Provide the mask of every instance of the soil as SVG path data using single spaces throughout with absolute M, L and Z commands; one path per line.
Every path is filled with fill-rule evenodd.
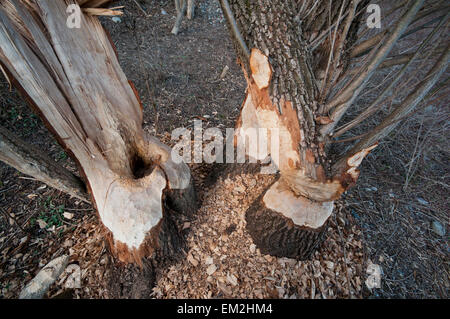
M 418 127 L 421 122 L 425 130 L 436 124 L 419 114 L 403 125 L 410 129 L 389 138 L 363 164 L 359 183 L 336 204 L 335 214 L 330 221 L 325 242 L 309 261 L 301 261 L 264 255 L 254 245 L 245 227 L 245 211 L 273 180 L 273 176 L 253 174 L 238 169 L 233 174 L 221 173 L 221 165 L 190 164 L 200 207 L 196 214 L 189 218 L 181 216 L 176 221 L 186 241 L 184 249 L 172 260 L 149 266 L 145 284 L 134 286 L 126 283 L 134 282 L 139 271 L 135 265 L 121 266 L 109 255 L 102 228 L 92 207 L 46 186 L 0 162 L 0 298 L 17 298 L 21 290 L 46 263 L 63 254 L 70 254 L 70 263 L 81 266 L 82 288 L 66 289 L 62 279 L 52 286 L 46 297 L 85 298 L 138 297 L 167 298 L 401 298 L 449 298 L 449 235 L 439 236 L 432 231 L 431 223 L 438 221 L 448 230 L 448 165 L 448 131 L 442 130 L 441 140 L 429 139 L 429 151 L 421 152 L 414 163 L 423 169 L 414 175 L 404 167 L 415 153 Z M 119 0 L 117 5 L 125 4 L 124 14 L 118 23 L 107 17 L 100 18 L 116 46 L 123 70 L 136 87 L 144 105 L 144 128 L 171 146 L 170 132 L 177 127 L 192 129 L 194 120 L 202 120 L 203 127 L 233 128 L 245 93 L 245 82 L 217 1 L 197 1 L 195 20 L 183 20 L 180 35 L 174 36 L 170 32 L 176 17 L 173 1 L 139 1 L 147 16 L 132 2 Z M 0 78 L 0 124 L 48 152 L 54 160 L 75 172 L 75 165 L 62 150 L 14 89 L 10 90 L 5 78 Z M 370 289 L 365 284 L 368 266 L 372 263 L 380 265 L 382 270 L 382 287 Z M 110 283 L 120 272 L 118 286 Z M 412 178 L 405 189 L 405 177 Z M 41 228 L 42 220 L 48 225 Z M 220 76 L 227 67 L 225 77 Z

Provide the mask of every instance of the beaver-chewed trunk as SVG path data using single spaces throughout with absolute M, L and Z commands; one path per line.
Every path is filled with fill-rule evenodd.
M 321 103 L 320 90 L 314 69 L 324 68 L 323 63 L 314 59 L 308 48 L 306 37 L 311 36 L 299 25 L 310 25 L 310 29 L 322 28 L 327 16 L 316 11 L 317 20 L 307 21 L 296 15 L 302 11 L 301 2 L 260 0 L 255 1 L 222 0 L 221 4 L 234 40 L 239 60 L 247 82 L 247 91 L 236 126 L 235 145 L 244 148 L 248 158 L 261 161 L 269 154 L 279 176 L 277 182 L 270 186 L 247 210 L 247 228 L 255 243 L 264 253 L 301 259 L 309 258 L 324 238 L 327 222 L 333 211 L 334 202 L 351 185 L 355 182 L 358 175 L 357 167 L 371 148 L 354 155 L 359 159 L 344 163 L 332 173 L 325 147 L 325 138 L 320 132 L 320 126 L 328 123 L 327 118 L 318 116 Z M 354 8 L 347 2 L 337 1 L 347 8 Z M 253 133 L 255 140 L 247 144 Z
M 195 198 L 189 168 L 184 163 L 176 164 L 171 159 L 171 150 L 156 139 L 145 134 L 142 128 L 142 105 L 132 84 L 127 79 L 120 66 L 113 46 L 97 18 L 81 13 L 80 28 L 69 28 L 66 22 L 68 5 L 73 4 L 70 0 L 38 1 L 5 0 L 0 3 L 0 60 L 5 70 L 65 149 L 78 164 L 102 223 L 108 229 L 112 251 L 121 261 L 141 263 L 141 259 L 152 254 L 158 248 L 168 251 L 175 251 L 178 240 L 171 243 L 165 242 L 173 237 L 165 231 L 166 203 L 170 203 L 173 208 L 183 213 L 192 213 L 195 209 Z

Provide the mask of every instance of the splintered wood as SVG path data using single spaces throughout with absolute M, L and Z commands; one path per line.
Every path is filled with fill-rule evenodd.
M 178 164 L 170 162 L 169 150 L 145 135 L 142 129 L 142 106 L 139 99 L 122 70 L 110 40 L 97 18 L 93 16 L 81 14 L 81 28 L 66 28 L 66 9 L 69 1 L 35 1 L 23 2 L 15 0 L 8 0 L 0 3 L 0 60 L 29 99 L 32 105 L 61 144 L 79 165 L 103 225 L 110 231 L 112 251 L 124 262 L 140 262 L 141 258 L 151 254 L 157 246 L 159 225 L 163 217 L 163 192 L 176 189 L 184 189 L 189 185 L 190 177 L 189 169 L 184 163 Z M 108 1 L 87 1 L 79 4 L 97 6 L 102 5 Z M 135 175 L 141 169 L 140 176 Z

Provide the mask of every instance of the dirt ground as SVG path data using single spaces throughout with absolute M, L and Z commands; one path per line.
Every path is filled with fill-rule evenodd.
M 429 114 L 436 112 L 426 108 L 407 121 L 363 162 L 360 180 L 336 205 L 336 216 L 331 219 L 325 244 L 310 261 L 303 262 L 261 254 L 255 247 L 245 228 L 245 211 L 252 202 L 274 178 L 269 176 L 246 174 L 216 176 L 217 166 L 202 164 L 190 165 L 201 205 L 193 218 L 179 220 L 186 242 L 182 256 L 166 267 L 158 270 L 147 285 L 153 298 L 449 298 L 449 237 L 436 234 L 431 226 L 437 222 L 448 231 L 449 154 L 448 107 L 437 121 Z M 170 145 L 170 132 L 177 127 L 192 128 L 194 119 L 201 119 L 204 127 L 233 127 L 245 94 L 245 82 L 235 56 L 220 9 L 216 1 L 198 1 L 195 19 L 183 21 L 181 32 L 177 37 L 169 33 L 176 17 L 172 1 L 140 1 L 148 17 L 131 1 L 122 1 L 126 6 L 119 23 L 105 17 L 101 19 L 116 45 L 123 70 L 136 87 L 144 104 L 144 128 Z M 62 279 L 53 285 L 47 297 L 107 298 L 118 294 L 110 291 L 111 267 L 114 263 L 108 252 L 97 218 L 91 206 L 48 187 L 0 163 L 0 298 L 17 298 L 22 288 L 46 263 L 63 254 L 70 254 L 70 263 L 79 265 L 82 273 L 82 288 L 66 290 Z M 75 166 L 13 89 L 11 93 L 5 79 L 0 77 L 0 124 L 13 131 L 27 141 L 49 151 L 53 159 L 73 171 Z M 382 288 L 368 289 L 365 284 L 368 275 L 366 271 L 370 263 L 379 264 L 382 270 Z M 229 68 L 224 78 L 219 78 L 225 67 Z M 48 224 L 41 228 L 41 220 Z M 132 272 L 128 266 L 123 272 Z

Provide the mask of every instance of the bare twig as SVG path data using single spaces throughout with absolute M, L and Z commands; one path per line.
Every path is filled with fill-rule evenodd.
M 353 22 L 355 18 L 355 13 L 360 0 L 352 0 L 350 7 L 350 12 L 347 18 L 343 31 L 340 35 L 339 41 L 337 45 L 337 54 L 335 58 L 334 56 L 333 63 L 333 67 L 331 71 L 330 77 L 330 81 L 324 83 L 322 93 L 322 97 L 328 95 L 329 88 L 333 87 L 339 76 L 339 72 L 337 73 L 340 61 L 347 38 L 348 33 Z M 326 80 L 327 74 L 326 72 L 324 81 Z M 339 29 L 336 27 L 336 31 Z
M 14 223 L 22 232 L 27 233 L 27 231 L 20 225 L 15 217 L 8 213 L 2 208 L 0 208 L 0 212 L 3 214 L 6 219 L 7 224 L 9 221 L 8 217 L 9 218 L 10 218 Z
M 347 154 L 354 154 L 363 149 L 373 144 L 387 135 L 396 127 L 400 119 L 407 117 L 416 106 L 426 97 L 428 93 L 436 83 L 440 77 L 446 70 L 450 55 L 450 46 L 447 46 L 446 50 L 428 73 L 425 79 L 417 85 L 413 91 L 408 96 L 395 110 L 376 127 L 364 138 L 351 149 Z
M 387 31 L 379 33 L 372 37 L 362 42 L 354 47 L 350 55 L 351 58 L 359 57 L 368 53 L 373 46 L 380 42 L 383 38 Z M 408 36 L 426 28 L 435 23 L 442 20 L 446 16 L 442 15 L 422 24 L 422 25 L 416 27 L 404 33 L 399 39 L 403 39 Z
M 342 3 L 339 14 L 338 19 L 338 23 L 335 29 L 334 35 L 332 41 L 330 51 L 327 65 L 324 78 L 323 77 L 323 82 L 321 88 L 322 92 L 321 93 L 322 96 L 324 92 L 326 85 L 326 81 L 328 77 L 329 68 L 332 60 L 333 59 L 333 55 L 336 38 L 339 27 L 339 22 L 342 15 L 343 10 L 345 6 L 346 0 L 344 0 Z M 345 39 L 345 35 L 343 38 Z
M 347 11 L 335 22 L 325 30 L 321 32 L 321 34 L 314 39 L 309 45 L 311 49 L 311 51 L 313 51 L 325 40 L 328 33 L 334 28 L 349 14 L 349 10 L 345 10 Z M 366 6 L 357 12 L 354 17 L 355 18 L 357 17 L 366 10 L 367 4 Z
M 135 0 L 133 0 L 133 1 L 141 12 L 147 17 L 149 17 L 149 13 L 148 15 L 146 12 L 139 3 Z
M 9 87 L 9 91 L 12 92 L 12 85 L 11 81 L 3 68 L 1 64 L 0 65 L 0 70 L 6 79 L 8 83 Z
M 448 13 L 427 37 L 422 43 L 415 53 L 411 56 L 409 60 L 397 74 L 396 76 L 390 84 L 390 85 L 385 88 L 371 104 L 366 110 L 349 123 L 336 132 L 333 136 L 338 137 L 354 127 L 366 119 L 377 111 L 381 108 L 383 99 L 397 84 L 406 72 L 408 68 L 417 58 L 422 52 L 427 45 L 428 45 L 435 35 L 443 26 L 450 16 L 450 13 Z
M 424 0 L 415 0 L 411 6 L 400 20 L 390 35 L 386 35 L 385 39 L 379 49 L 374 52 L 374 56 L 368 61 L 367 65 L 361 67 L 361 74 L 348 84 L 344 90 L 339 95 L 334 97 L 328 104 L 321 108 L 323 113 L 330 111 L 332 108 L 336 107 L 330 117 L 333 122 L 322 127 L 321 132 L 322 135 L 328 135 L 337 124 L 343 115 L 363 89 L 365 87 L 377 68 L 387 56 L 394 46 L 400 36 L 402 35 L 417 12 L 423 4 Z
M 232 11 L 229 4 L 227 0 L 220 0 L 221 5 L 225 16 L 231 28 L 231 29 L 233 36 L 241 48 L 247 59 L 249 60 L 250 56 L 250 52 L 240 32 Z

